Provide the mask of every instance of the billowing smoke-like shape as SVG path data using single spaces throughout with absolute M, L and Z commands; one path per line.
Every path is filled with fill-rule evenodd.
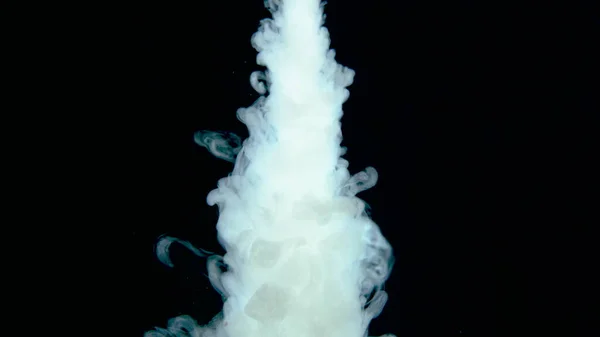
M 319 0 L 268 0 L 265 4 L 272 11 L 273 19 L 264 19 L 251 42 L 258 51 L 257 64 L 267 66 L 268 71 L 252 73 L 251 84 L 262 96 L 251 107 L 238 110 L 238 117 L 249 128 L 249 138 L 242 143 L 238 136 L 222 132 L 200 131 L 194 140 L 219 158 L 235 162 L 233 173 L 219 181 L 218 188 L 208 194 L 209 205 L 218 205 L 220 212 L 217 228 L 220 241 L 227 253 L 223 257 L 195 248 L 185 241 L 178 241 L 200 256 L 208 257 L 209 280 L 225 300 L 223 311 L 206 326 L 198 325 L 189 315 L 172 319 L 166 328 L 146 333 L 146 337 L 318 337 L 366 337 L 370 321 L 380 313 L 388 297 L 382 287 L 390 272 L 393 261 L 392 250 L 377 226 L 365 212 L 365 204 L 354 195 L 376 184 L 377 173 L 372 167 L 351 177 L 348 171 L 348 162 L 342 158 L 341 127 L 342 105 L 349 95 L 346 89 L 353 81 L 354 72 L 336 63 L 334 51 L 329 49 L 329 33 L 323 26 L 323 7 Z M 178 239 L 163 236 L 155 248 L 162 263 L 173 266 L 167 254 L 169 246 Z

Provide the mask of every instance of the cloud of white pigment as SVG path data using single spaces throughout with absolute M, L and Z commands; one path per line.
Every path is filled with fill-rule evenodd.
M 365 204 L 354 195 L 376 184 L 377 174 L 373 167 L 350 177 L 341 142 L 342 103 L 349 97 L 347 87 L 353 82 L 354 71 L 336 63 L 328 32 L 324 26 L 323 5 L 317 0 L 272 0 L 265 3 L 274 18 L 262 20 L 259 30 L 251 39 L 258 52 L 257 64 L 267 66 L 267 71 L 252 73 L 251 84 L 262 96 L 251 107 L 238 110 L 238 118 L 248 126 L 249 138 L 242 143 L 239 137 L 230 133 L 202 131 L 195 135 L 196 143 L 206 147 L 217 157 L 235 162 L 233 172 L 218 182 L 218 188 L 208 194 L 209 205 L 218 205 L 220 213 L 217 227 L 220 242 L 226 250 L 224 257 L 196 249 L 186 242 L 163 236 L 156 247 L 160 261 L 172 266 L 168 253 L 169 244 L 177 241 L 208 259 L 209 279 L 224 298 L 224 310 L 204 327 L 188 316 L 172 318 L 167 327 L 146 333 L 146 337 L 272 337 L 366 337 L 369 322 L 380 313 L 388 297 L 382 287 L 390 272 L 393 263 L 392 248 L 365 211 Z

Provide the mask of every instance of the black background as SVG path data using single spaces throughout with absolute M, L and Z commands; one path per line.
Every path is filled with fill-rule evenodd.
M 598 8 L 589 1 L 554 2 L 460 1 L 331 1 L 326 7 L 327 23 L 338 62 L 357 71 L 341 121 L 351 173 L 373 165 L 381 175 L 376 187 L 359 195 L 372 206 L 372 216 L 395 249 L 396 263 L 386 288 L 391 297 L 381 316 L 371 324 L 371 336 L 389 332 L 402 336 L 541 336 L 548 333 L 576 336 L 588 335 L 587 324 L 598 318 L 590 313 L 592 276 L 596 265 L 590 261 L 594 241 L 590 230 L 593 223 L 586 210 L 595 204 L 590 180 L 595 152 L 592 143 L 598 122 L 597 79 L 591 66 L 598 61 L 593 51 L 598 42 Z M 215 158 L 193 143 L 193 132 L 202 129 L 234 131 L 246 137 L 245 126 L 236 120 L 235 109 L 250 105 L 258 96 L 249 85 L 250 72 L 258 69 L 250 40 L 261 19 L 269 16 L 261 1 L 148 2 L 123 11 L 128 26 L 122 35 L 126 46 L 114 46 L 113 55 L 121 59 L 115 80 L 123 99 L 113 110 L 112 131 L 120 141 L 110 169 L 118 173 L 114 202 L 127 225 L 120 228 L 117 235 L 130 237 L 128 248 L 131 253 L 123 293 L 129 316 L 117 335 L 137 336 L 179 314 L 189 314 L 205 324 L 222 309 L 220 299 L 204 276 L 204 261 L 175 248 L 176 269 L 168 269 L 157 261 L 152 248 L 159 235 L 166 234 L 190 241 L 198 247 L 222 253 L 216 239 L 217 209 L 206 205 L 205 196 L 233 166 Z

